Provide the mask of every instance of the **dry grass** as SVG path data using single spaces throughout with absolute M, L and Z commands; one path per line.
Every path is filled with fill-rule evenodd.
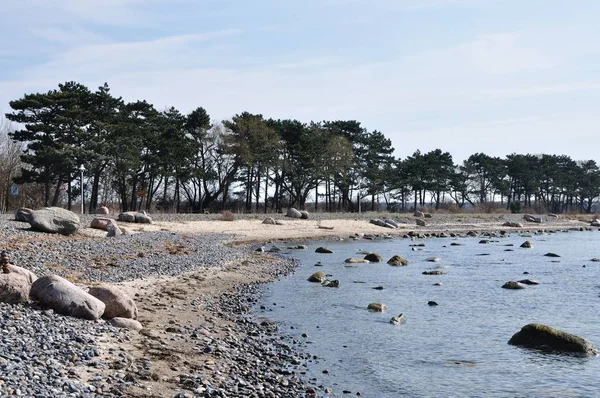
M 227 210 L 223 210 L 220 214 L 220 221 L 234 221 L 234 215 L 231 211 Z

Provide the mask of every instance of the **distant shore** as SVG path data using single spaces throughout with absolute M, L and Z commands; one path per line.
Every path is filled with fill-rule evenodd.
M 589 227 L 594 215 L 567 215 L 555 217 L 544 215 L 535 215 L 541 218 L 541 223 L 526 222 L 522 214 L 444 213 L 435 213 L 429 218 L 421 218 L 427 224 L 423 226 L 416 225 L 416 217 L 406 213 L 388 213 L 366 212 L 361 214 L 355 213 L 311 213 L 309 220 L 291 219 L 281 214 L 246 214 L 234 215 L 234 221 L 222 221 L 219 214 L 200 215 L 194 214 L 152 214 L 154 224 L 123 224 L 135 232 L 152 231 L 168 231 L 193 234 L 232 234 L 231 243 L 256 243 L 273 241 L 330 238 L 347 238 L 353 235 L 364 235 L 385 234 L 393 236 L 402 236 L 412 232 L 425 234 L 438 232 L 460 233 L 470 231 L 521 231 L 554 230 Z M 370 219 L 391 219 L 397 221 L 400 228 L 394 229 L 381 227 L 370 223 Z M 261 223 L 267 218 L 272 218 L 282 225 L 270 225 Z M 95 231 L 85 228 L 83 233 L 103 235 L 103 231 Z M 522 227 L 507 227 L 502 225 L 507 222 L 520 223 Z

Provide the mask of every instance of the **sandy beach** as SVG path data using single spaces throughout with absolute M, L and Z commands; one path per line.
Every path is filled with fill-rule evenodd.
M 556 230 L 589 228 L 588 217 L 559 218 L 545 217 L 542 224 L 523 222 L 522 215 L 502 214 L 454 214 L 434 215 L 424 227 L 415 225 L 413 216 L 395 217 L 402 225 L 397 229 L 384 228 L 369 223 L 369 219 L 379 215 L 363 215 L 359 218 L 352 214 L 334 218 L 301 220 L 286 219 L 279 215 L 280 225 L 267 225 L 262 223 L 263 217 L 244 218 L 231 221 L 209 220 L 158 220 L 152 224 L 130 226 L 133 232 L 168 231 L 180 234 L 208 235 L 213 234 L 230 234 L 226 243 L 248 249 L 243 257 L 220 268 L 200 269 L 175 277 L 133 281 L 118 284 L 138 303 L 140 322 L 145 326 L 142 333 L 131 333 L 131 340 L 125 344 L 106 340 L 103 355 L 114 355 L 115 350 L 126 352 L 136 362 L 152 357 L 151 377 L 128 391 L 131 396 L 144 397 L 193 396 L 181 389 L 181 373 L 201 369 L 206 376 L 205 383 L 212 385 L 223 383 L 235 372 L 235 362 L 228 358 L 219 358 L 210 352 L 198 352 L 196 340 L 186 338 L 181 329 L 187 327 L 201 327 L 207 340 L 242 339 L 246 329 L 236 329 L 236 318 L 217 306 L 221 297 L 244 292 L 243 287 L 268 282 L 289 271 L 289 264 L 280 258 L 269 253 L 254 252 L 251 248 L 276 242 L 327 238 L 345 239 L 351 236 L 371 237 L 384 236 L 406 236 L 410 233 L 424 234 L 480 232 L 488 231 L 533 232 L 540 230 Z M 501 225 L 507 221 L 524 223 L 523 228 L 508 228 Z M 83 234 L 98 236 L 104 232 L 85 228 Z M 323 394 L 316 388 L 308 387 L 308 396 Z M 282 376 L 277 382 L 289 383 L 288 376 Z

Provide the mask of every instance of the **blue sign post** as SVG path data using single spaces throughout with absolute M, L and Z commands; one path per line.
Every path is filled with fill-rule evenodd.
M 13 196 L 17 196 L 19 193 L 19 189 L 17 185 L 12 185 L 11 188 L 11 195 Z

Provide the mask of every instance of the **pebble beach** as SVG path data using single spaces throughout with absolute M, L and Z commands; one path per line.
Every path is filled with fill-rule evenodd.
M 325 396 L 327 390 L 313 380 L 305 380 L 303 369 L 317 359 L 305 354 L 270 321 L 257 318 L 252 312 L 261 285 L 293 271 L 296 263 L 273 254 L 256 252 L 256 248 L 281 240 L 347 237 L 351 235 L 405 235 L 416 228 L 409 217 L 403 216 L 407 227 L 396 230 L 388 230 L 368 223 L 369 215 L 318 215 L 310 220 L 282 220 L 283 226 L 262 225 L 263 217 L 247 216 L 232 222 L 219 221 L 216 215 L 155 215 L 153 225 L 131 227 L 135 234 L 106 238 L 105 232 L 84 228 L 74 236 L 51 235 L 30 230 L 27 223 L 13 221 L 12 215 L 0 215 L 0 250 L 8 251 L 10 262 L 39 275 L 56 274 L 84 286 L 105 283 L 118 285 L 136 301 L 139 309 L 139 320 L 145 328 L 139 332 L 116 328 L 103 321 L 89 321 L 64 316 L 37 307 L 35 302 L 19 305 L 0 304 L 0 396 L 47 397 L 296 397 Z M 518 215 L 435 216 L 427 231 L 499 231 L 503 220 L 518 219 Z M 530 227 L 559 229 L 588 227 L 582 220 L 574 219 L 550 219 L 544 225 Z M 88 225 L 92 217 L 86 215 L 81 218 L 82 226 Z

